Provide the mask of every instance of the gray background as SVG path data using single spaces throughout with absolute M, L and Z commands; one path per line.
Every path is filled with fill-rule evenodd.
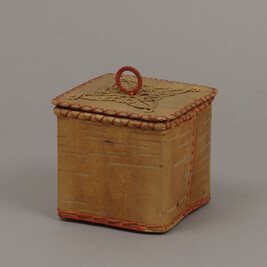
M 267 266 L 267 145 L 266 93 L 267 55 L 267 1 L 263 0 L 166 0 L 71 1 L 63 0 L 30 0 L 20 1 L 0 0 L 0 171 L 0 266 L 219 266 Z M 211 182 L 212 180 L 212 202 L 186 218 L 171 231 L 163 235 L 141 234 L 82 223 L 75 223 L 59 220 L 56 213 L 57 201 L 57 174 L 56 121 L 50 100 L 57 95 L 93 77 L 110 72 L 116 72 L 122 65 L 131 65 L 139 69 L 144 76 L 208 85 L 220 89 L 213 106 Z

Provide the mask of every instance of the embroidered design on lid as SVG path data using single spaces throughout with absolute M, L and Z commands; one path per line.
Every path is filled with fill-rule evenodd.
M 70 100 L 76 100 L 80 99 L 94 101 L 114 101 L 120 103 L 124 103 L 135 108 L 140 109 L 148 113 L 153 112 L 157 107 L 160 100 L 166 97 L 174 96 L 179 94 L 183 94 L 191 92 L 199 92 L 201 89 L 193 87 L 187 88 L 182 88 L 160 87 L 156 87 L 145 84 L 143 84 L 141 89 L 138 93 L 134 95 L 126 94 L 120 90 L 115 82 L 112 86 L 107 88 L 103 88 L 100 92 L 93 92 L 78 94 L 74 94 L 66 96 Z M 135 89 L 137 82 L 129 78 L 122 76 L 120 81 L 127 86 L 131 90 Z

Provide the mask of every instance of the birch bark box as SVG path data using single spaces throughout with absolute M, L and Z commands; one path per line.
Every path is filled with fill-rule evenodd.
M 88 81 L 66 92 L 52 100 L 58 124 L 58 213 L 60 217 L 146 232 L 165 232 L 169 230 L 187 215 L 208 202 L 210 198 L 210 154 L 211 120 L 211 104 L 218 90 L 209 87 L 141 77 L 140 73 L 132 67 L 123 67 L 115 74 L 107 74 Z M 126 71 L 131 71 L 134 75 L 122 75 Z

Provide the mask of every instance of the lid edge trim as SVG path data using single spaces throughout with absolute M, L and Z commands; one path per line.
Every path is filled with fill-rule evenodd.
M 110 116 L 102 114 L 92 113 L 82 111 L 60 108 L 58 106 L 54 108 L 54 113 L 58 116 L 68 117 L 77 119 L 81 119 L 91 121 L 110 124 L 120 126 L 143 129 L 152 130 L 158 130 L 160 131 L 167 130 L 184 122 L 190 120 L 195 116 L 201 111 L 211 104 L 214 98 L 214 96 L 204 103 L 195 107 L 186 113 L 171 121 L 163 122 L 155 122 L 143 121 L 134 119 L 119 117 Z

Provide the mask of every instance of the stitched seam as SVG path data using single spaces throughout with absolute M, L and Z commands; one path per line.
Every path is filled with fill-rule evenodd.
M 186 205 L 187 207 L 189 203 L 190 193 L 191 185 L 193 173 L 194 158 L 195 150 L 195 143 L 196 125 L 196 116 L 195 116 L 192 121 L 192 137 L 191 154 L 190 169 L 190 173 L 187 185 Z M 198 113 L 197 111 L 195 115 Z
M 141 121 L 128 118 L 114 117 L 106 115 L 85 112 L 73 110 L 63 109 L 57 107 L 56 106 L 54 110 L 56 115 L 65 117 L 69 117 L 77 119 L 82 119 L 86 120 L 106 123 L 114 125 L 121 125 L 127 127 L 140 128 L 144 129 L 157 130 L 166 130 L 178 125 L 185 121 L 191 120 L 198 113 L 212 103 L 213 98 L 206 102 L 196 107 L 185 114 L 182 115 L 178 118 L 174 120 L 166 122 L 155 122 Z
M 206 197 L 201 200 L 196 202 L 188 207 L 176 216 L 167 224 L 156 225 L 146 224 L 136 222 L 132 222 L 115 219 L 112 219 L 105 217 L 86 214 L 75 212 L 66 211 L 61 209 L 58 209 L 58 216 L 64 218 L 72 219 L 90 222 L 92 223 L 96 223 L 122 228 L 133 230 L 140 231 L 150 230 L 158 228 L 159 229 L 163 229 L 166 231 L 171 227 L 169 226 L 173 226 L 186 216 L 190 214 L 190 213 L 204 205 L 210 201 L 210 196 Z

